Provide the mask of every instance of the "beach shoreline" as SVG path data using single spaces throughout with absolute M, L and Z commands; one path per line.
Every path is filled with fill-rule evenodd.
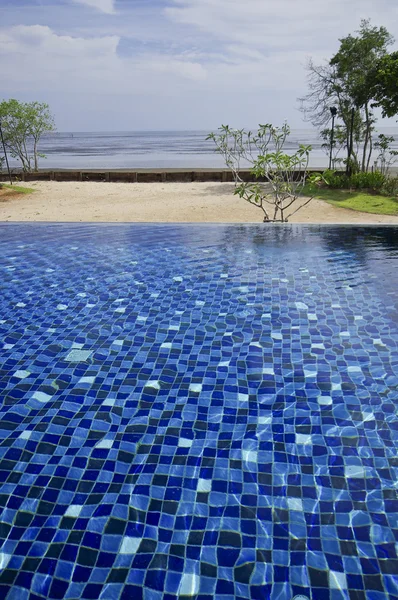
M 34 189 L 34 193 L 0 199 L 0 221 L 5 222 L 118 222 L 245 223 L 261 223 L 263 218 L 261 210 L 233 195 L 234 183 L 195 182 L 191 183 L 123 183 L 35 181 L 17 184 Z M 333 206 L 321 200 L 313 199 L 309 204 L 295 214 L 289 221 L 293 223 L 368 224 L 398 224 L 398 216 L 381 215 L 358 212 Z

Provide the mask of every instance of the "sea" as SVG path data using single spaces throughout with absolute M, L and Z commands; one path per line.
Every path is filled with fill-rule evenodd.
M 42 136 L 39 149 L 47 158 L 40 158 L 40 169 L 101 169 L 170 168 L 221 168 L 225 166 L 223 157 L 215 151 L 215 142 L 205 140 L 210 131 L 139 131 L 135 132 L 58 132 Z M 323 142 L 315 129 L 293 129 L 285 145 L 285 149 L 288 154 L 293 154 L 301 144 L 312 146 L 309 166 L 314 167 L 328 167 L 328 153 L 322 148 Z M 394 137 L 393 149 L 398 150 L 398 127 L 388 129 L 380 129 L 379 132 Z M 10 158 L 10 163 L 13 168 L 20 166 L 18 160 Z M 372 161 L 378 156 L 374 153 Z

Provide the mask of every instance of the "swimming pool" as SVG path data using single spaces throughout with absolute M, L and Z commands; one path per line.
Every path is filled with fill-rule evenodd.
M 12 600 L 59 598 L 173 600 L 177 598 L 290 600 L 299 594 L 314 600 L 398 600 L 398 227 L 186 225 L 2 224 L 0 228 L 0 395 L 0 597 Z

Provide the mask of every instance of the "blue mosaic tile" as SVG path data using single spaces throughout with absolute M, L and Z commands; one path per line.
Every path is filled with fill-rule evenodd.
M 7 600 L 72 599 L 134 600 L 227 599 L 290 600 L 296 596 L 313 600 L 398 600 L 398 269 L 398 227 L 199 225 L 1 224 L 0 229 L 0 597 Z

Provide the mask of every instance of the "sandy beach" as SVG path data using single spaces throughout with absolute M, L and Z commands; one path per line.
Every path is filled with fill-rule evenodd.
M 15 196 L 8 198 L 0 198 L 0 221 L 97 222 L 249 222 L 262 222 L 262 211 L 233 195 L 234 184 L 210 183 L 134 183 L 60 182 L 49 181 L 20 184 L 34 189 L 36 193 Z M 320 200 L 312 200 L 309 204 L 291 218 L 290 222 L 313 223 L 389 223 L 398 224 L 398 217 L 357 212 L 332 206 Z

